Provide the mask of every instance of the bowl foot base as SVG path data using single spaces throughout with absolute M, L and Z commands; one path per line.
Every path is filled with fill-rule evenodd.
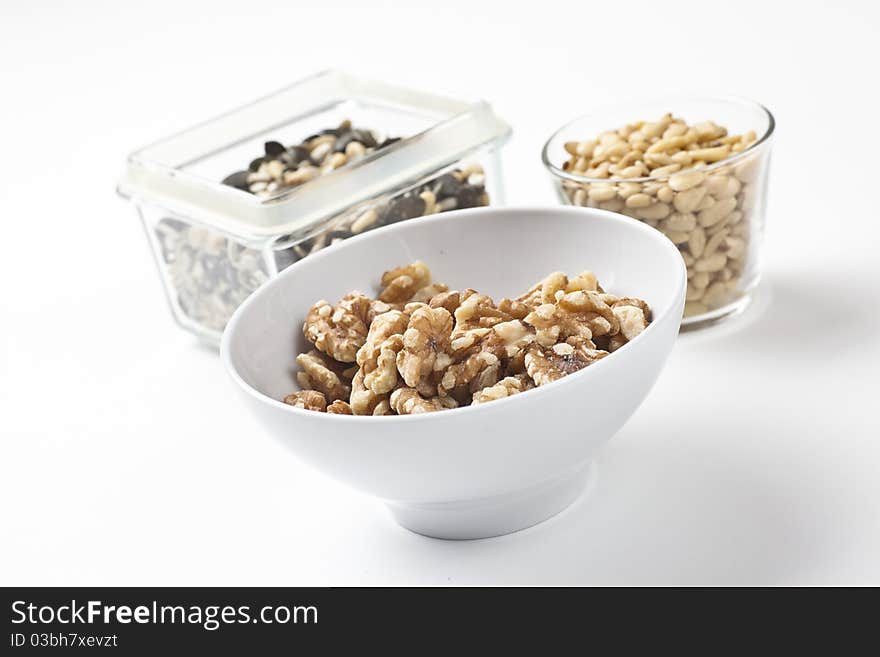
M 402 526 L 416 533 L 435 538 L 450 539 L 478 539 L 508 534 L 537 524 L 559 513 L 573 503 L 595 477 L 595 466 L 589 461 L 559 477 L 526 489 L 512 492 L 508 494 L 461 502 L 418 504 L 387 504 L 394 518 Z

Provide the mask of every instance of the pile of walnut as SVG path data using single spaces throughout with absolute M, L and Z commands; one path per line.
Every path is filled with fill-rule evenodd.
M 605 294 L 592 272 L 585 272 L 569 280 L 562 272 L 554 273 L 516 299 L 502 298 L 498 303 L 474 290 L 452 291 L 444 284 L 432 283 L 430 271 L 424 263 L 418 262 L 383 273 L 380 297 L 374 300 L 358 292 L 349 293 L 334 306 L 322 299 L 310 309 L 302 331 L 315 348 L 295 359 L 302 370 L 296 374 L 301 390 L 285 397 L 284 402 L 300 408 L 334 414 L 383 415 L 423 413 L 488 402 L 550 383 L 598 361 L 636 337 L 651 321 L 651 310 L 644 300 Z

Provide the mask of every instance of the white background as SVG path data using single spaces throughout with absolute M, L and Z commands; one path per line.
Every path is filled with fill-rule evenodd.
M 880 61 L 880 21 L 876 3 L 667 2 L 413 3 L 152 2 L 4 2 L 0 11 L 0 240 L 0 434 L 0 584 L 184 585 L 435 584 L 880 584 L 880 343 L 877 65 Z M 240 405 L 217 357 L 172 324 L 139 221 L 113 189 L 128 151 L 332 65 L 378 79 L 452 95 L 488 98 L 516 132 L 504 154 L 510 204 L 550 204 L 555 201 L 538 156 L 544 140 L 562 121 L 608 101 L 680 91 L 746 95 L 767 104 L 779 120 L 771 178 L 764 282 L 755 308 L 725 329 L 681 339 L 653 393 L 623 430 L 599 453 L 599 480 L 592 494 L 544 525 L 508 537 L 474 542 L 445 542 L 419 537 L 395 526 L 380 505 L 304 467 L 267 437 Z

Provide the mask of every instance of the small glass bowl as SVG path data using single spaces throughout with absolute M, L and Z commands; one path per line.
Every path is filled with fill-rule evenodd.
M 575 119 L 555 132 L 543 147 L 542 157 L 561 201 L 566 204 L 600 208 L 628 215 L 660 230 L 677 245 L 687 266 L 688 286 L 682 329 L 687 330 L 708 326 L 744 310 L 759 280 L 760 251 L 763 235 L 770 154 L 775 121 L 771 113 L 760 104 L 745 99 L 727 98 L 671 98 L 606 107 Z M 755 141 L 741 151 L 700 168 L 684 167 L 673 173 L 635 178 L 591 177 L 570 170 L 563 164 L 573 157 L 565 148 L 566 143 L 594 140 L 604 132 L 615 131 L 633 123 L 657 121 L 667 113 L 685 120 L 689 126 L 709 120 L 727 129 L 728 136 L 755 132 Z

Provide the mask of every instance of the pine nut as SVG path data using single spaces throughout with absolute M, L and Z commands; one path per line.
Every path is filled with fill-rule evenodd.
M 608 201 L 616 196 L 617 192 L 613 185 L 609 184 L 596 184 L 591 186 L 588 195 L 591 200 L 598 202 Z
M 681 213 L 690 213 L 695 211 L 707 194 L 707 190 L 701 186 L 684 191 L 676 194 L 673 203 L 677 211 Z
M 697 288 L 703 288 L 707 287 L 710 281 L 710 274 L 707 272 L 695 272 L 690 280 L 692 285 Z
M 666 224 L 670 230 L 685 232 L 689 232 L 695 229 L 697 222 L 696 216 L 692 213 L 674 213 L 666 220 Z
M 628 199 L 631 196 L 638 193 L 642 190 L 642 185 L 639 183 L 624 182 L 619 184 L 617 188 L 617 192 L 620 197 L 624 199 Z
M 666 218 L 670 214 L 671 210 L 669 206 L 663 203 L 657 202 L 650 206 L 636 209 L 636 213 L 639 218 L 646 219 L 652 219 L 657 220 Z
M 664 185 L 658 190 L 657 195 L 657 199 L 665 203 L 672 203 L 674 198 L 674 192 L 668 185 Z
M 699 226 L 689 234 L 688 247 L 690 252 L 697 260 L 694 265 L 695 267 L 699 263 L 699 259 L 702 255 L 706 242 L 706 236 L 704 230 Z
M 703 254 L 703 257 L 707 257 L 714 254 L 719 248 L 730 232 L 726 230 L 723 230 L 715 234 L 708 238 Z
M 700 185 L 706 178 L 705 174 L 699 171 L 691 171 L 677 174 L 670 177 L 668 184 L 675 191 L 684 191 Z
M 664 234 L 676 245 L 687 243 L 691 235 L 687 232 L 683 232 L 667 230 L 663 230 Z
M 714 272 L 721 271 L 724 267 L 727 261 L 727 257 L 722 253 L 715 253 L 709 256 L 698 258 L 694 265 L 694 269 L 698 272 Z
M 630 208 L 644 208 L 650 206 L 652 202 L 652 198 L 648 195 L 643 193 L 638 193 L 628 197 L 626 200 L 626 206 Z
M 698 220 L 701 226 L 706 227 L 712 226 L 732 212 L 736 206 L 736 200 L 732 198 L 728 198 L 717 202 L 705 209 L 701 210 L 698 214 Z M 705 198 L 712 198 L 710 195 Z

